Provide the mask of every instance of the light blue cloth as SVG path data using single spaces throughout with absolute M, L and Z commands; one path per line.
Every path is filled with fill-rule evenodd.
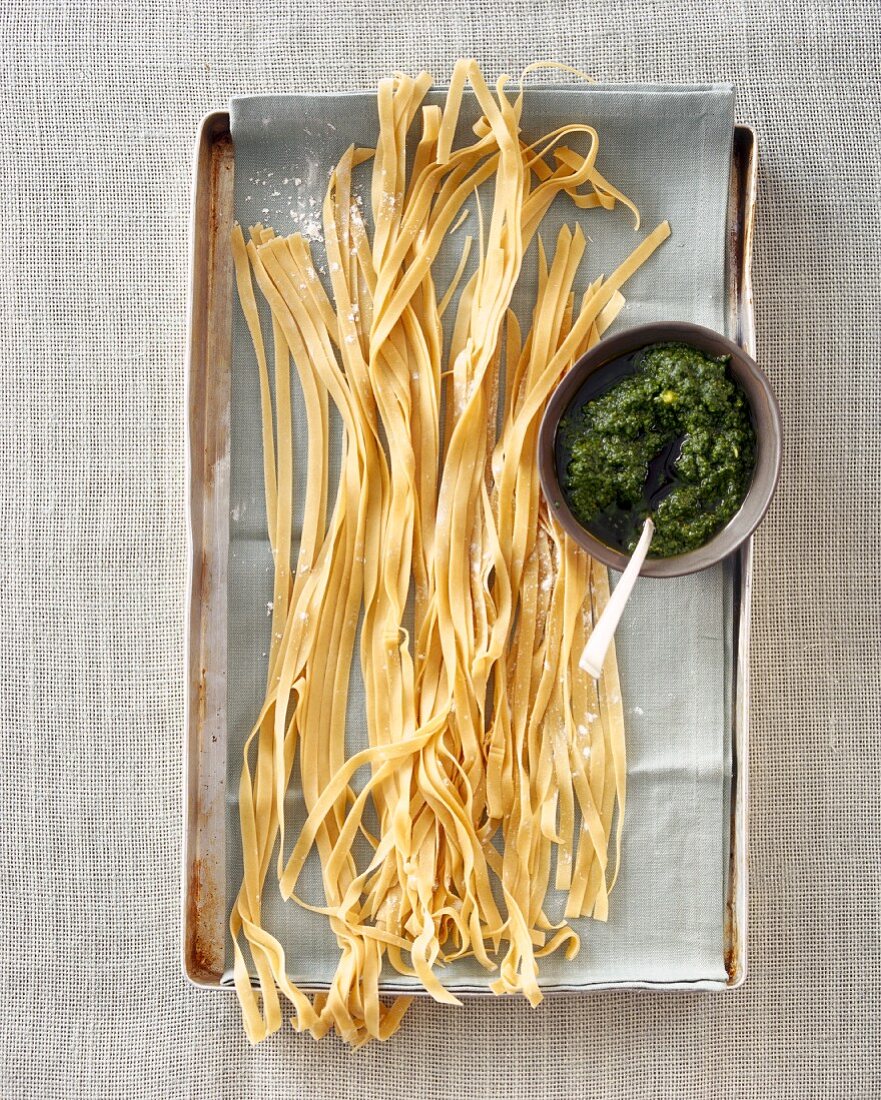
M 541 962 L 542 983 L 549 987 L 625 981 L 680 982 L 726 978 L 723 957 L 724 884 L 727 862 L 730 759 L 731 576 L 721 566 L 689 578 L 640 581 L 617 634 L 628 740 L 628 796 L 621 875 L 612 897 L 608 924 L 579 920 L 583 949 L 572 963 L 558 955 Z M 599 86 L 534 88 L 526 92 L 524 135 L 530 141 L 568 121 L 589 122 L 601 136 L 597 167 L 639 205 L 643 222 L 638 234 L 626 209 L 579 211 L 566 199 L 556 202 L 541 228 L 549 245 L 561 224 L 580 222 L 589 238 L 583 280 L 613 271 L 645 234 L 666 217 L 673 235 L 623 289 L 628 302 L 613 329 L 658 320 L 687 320 L 725 329 L 725 243 L 734 95 L 730 85 L 665 87 Z M 260 96 L 232 100 L 232 128 L 236 154 L 235 217 L 245 226 L 260 220 L 283 233 L 320 227 L 320 206 L 330 168 L 350 144 L 371 145 L 377 132 L 375 98 L 372 94 Z M 272 595 L 271 559 L 265 532 L 257 378 L 250 338 L 236 303 L 232 391 L 228 713 L 230 798 L 236 797 L 243 740 L 262 702 L 269 628 L 266 606 Z M 296 979 L 328 982 L 337 964 L 338 948 L 323 919 L 281 902 L 270 887 L 265 902 L 266 925 L 281 938 Z M 231 899 L 242 880 L 237 807 L 230 802 L 227 895 Z M 356 671 L 349 706 L 349 741 L 354 745 L 366 742 L 362 688 Z M 535 289 L 534 247 L 527 256 L 514 304 L 525 323 Z M 489 977 L 474 963 L 461 962 L 443 974 L 450 986 L 485 987 Z M 295 395 L 295 470 L 305 469 L 305 419 L 300 394 Z M 458 260 L 463 229 L 437 261 L 437 282 L 442 288 Z M 315 864 L 304 875 L 304 894 L 320 900 L 319 875 Z M 297 791 L 292 791 L 291 812 L 301 811 Z

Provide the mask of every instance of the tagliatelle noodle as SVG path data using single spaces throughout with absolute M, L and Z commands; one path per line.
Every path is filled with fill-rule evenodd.
M 275 458 L 275 446 L 272 416 L 272 406 L 268 367 L 247 255 L 245 239 L 241 229 L 237 224 L 232 230 L 230 241 L 239 300 L 253 343 L 258 366 L 260 389 L 263 447 L 264 479 L 268 532 L 274 551 L 276 500 L 277 496 Z
M 275 568 L 267 697 L 246 744 L 239 792 L 245 877 L 230 916 L 236 985 L 249 1038 L 256 1042 L 281 1026 L 281 993 L 294 1009 L 293 1024 L 320 1038 L 332 1027 L 351 1045 L 388 1037 L 399 1026 L 408 998 L 384 1006 L 379 995 L 383 964 L 417 980 L 436 999 L 457 1004 L 437 968 L 466 955 L 497 975 L 490 988 L 541 1001 L 538 959 L 559 949 L 571 959 L 580 941 L 566 919 L 591 913 L 604 920 L 620 860 L 626 776 L 623 711 L 613 651 L 598 685 L 578 670 L 579 649 L 608 598 L 608 577 L 552 523 L 540 494 L 533 456 L 540 416 L 550 392 L 581 351 L 597 341 L 624 304 L 619 288 L 670 232 L 664 222 L 608 277 L 594 280 L 576 309 L 575 286 L 586 243 L 581 228 L 560 230 L 552 257 L 538 241 L 538 295 L 527 335 L 509 308 L 526 250 L 555 197 L 585 209 L 637 208 L 595 169 L 599 137 L 590 125 L 564 125 L 528 147 L 520 138 L 523 92 L 510 99 L 502 77 L 492 93 L 472 60 L 457 63 L 444 107 L 421 106 L 431 78 L 398 76 L 379 84 L 377 149 L 349 149 L 332 172 L 322 211 L 331 295 L 324 289 L 306 241 L 256 226 L 247 245 L 237 226 L 232 241 L 237 287 L 256 356 L 260 383 L 267 517 Z M 327 992 L 310 999 L 288 979 L 282 946 L 261 924 L 261 898 L 274 851 L 281 895 L 325 917 L 340 946 L 340 963 Z M 290 362 L 303 392 L 308 433 L 305 505 L 296 564 L 291 563 L 293 479 Z M 478 257 L 470 276 L 471 236 L 443 297 L 437 297 L 432 269 L 445 238 L 463 223 L 471 195 L 478 205 Z M 350 668 L 357 643 L 365 694 L 369 747 L 347 758 L 345 720 Z M 297 757 L 308 818 L 290 845 L 283 804 Z M 271 310 L 275 377 L 274 425 L 268 368 L 251 275 Z M 329 404 L 344 428 L 340 472 L 329 517 Z M 295 888 L 311 852 L 320 865 L 324 905 L 299 898 Z M 480 110 L 471 144 L 453 147 L 468 85 Z M 352 173 L 372 157 L 370 237 Z M 545 909 L 551 880 L 566 898 L 564 922 L 555 924 Z M 407 172 L 407 134 L 421 111 L 421 135 Z M 580 133 L 590 140 L 583 156 L 559 142 Z M 459 291 L 448 349 L 441 325 Z M 260 995 L 253 990 L 241 938 L 247 946 Z M 357 837 L 367 841 L 369 856 L 355 858 Z M 616 811 L 614 871 L 607 870 Z

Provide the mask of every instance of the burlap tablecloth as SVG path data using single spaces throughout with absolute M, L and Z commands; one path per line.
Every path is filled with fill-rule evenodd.
M 5 5 L 2 15 L 0 374 L 3 392 L 0 426 L 0 625 L 3 643 L 0 866 L 0 1094 L 4 1098 L 333 1098 L 876 1097 L 881 1091 L 879 649 L 878 493 L 881 488 L 881 193 L 881 15 L 877 4 L 748 0 L 714 3 L 519 3 L 497 0 L 350 3 L 278 2 L 59 3 Z M 750 970 L 746 988 L 734 994 L 604 994 L 547 1002 L 537 1013 L 519 1003 L 478 1003 L 455 1011 L 420 1002 L 396 1041 L 357 1053 L 287 1033 L 252 1051 L 243 1037 L 234 998 L 185 987 L 178 967 L 184 512 L 183 361 L 190 153 L 199 116 L 244 91 L 369 87 L 388 70 L 426 66 L 441 80 L 462 53 L 472 53 L 492 72 L 547 56 L 569 61 L 612 81 L 734 81 L 739 87 L 738 118 L 757 127 L 761 157 L 755 276 L 760 358 L 780 394 L 787 429 L 782 487 L 757 540 L 753 643 Z

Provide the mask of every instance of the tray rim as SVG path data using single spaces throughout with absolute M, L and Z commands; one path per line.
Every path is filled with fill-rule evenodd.
M 181 849 L 181 926 L 180 961 L 183 975 L 190 984 L 203 988 L 221 988 L 223 964 L 216 961 L 225 949 L 226 909 L 225 891 L 218 902 L 217 893 L 220 885 L 203 863 L 203 852 L 214 856 L 212 863 L 225 867 L 225 836 L 223 828 L 217 829 L 218 808 L 208 812 L 199 792 L 205 785 L 198 752 L 204 731 L 207 695 L 206 667 L 202 666 L 203 648 L 194 649 L 195 642 L 202 642 L 202 592 L 206 571 L 206 552 L 201 527 L 202 513 L 197 524 L 197 504 L 204 514 L 204 452 L 197 463 L 194 397 L 197 392 L 197 371 L 208 335 L 197 326 L 201 306 L 207 312 L 211 281 L 209 268 L 211 248 L 218 229 L 209 206 L 216 170 L 214 150 L 224 137 L 229 138 L 229 112 L 220 110 L 205 114 L 197 131 L 192 156 L 187 309 L 187 350 L 184 387 L 187 571 L 185 597 L 187 609 L 183 641 L 185 717 L 182 756 L 183 835 Z M 225 766 L 218 776 L 221 805 L 225 798 Z M 219 930 L 221 938 L 219 952 L 213 939 Z
M 201 302 L 210 294 L 210 279 L 201 279 L 218 225 L 213 217 L 204 225 L 199 218 L 213 181 L 215 148 L 225 141 L 231 150 L 228 110 L 216 110 L 203 116 L 194 141 L 191 186 L 185 387 L 186 534 L 187 544 L 186 613 L 183 646 L 185 717 L 182 742 L 183 835 L 181 849 L 181 972 L 188 984 L 205 989 L 233 989 L 228 972 L 205 960 L 204 924 L 222 928 L 221 953 L 226 939 L 225 890 L 219 912 L 215 901 L 209 914 L 199 903 L 201 894 L 215 892 L 220 883 L 206 882 L 202 855 L 206 842 L 211 849 L 211 816 L 198 798 L 203 776 L 197 751 L 204 733 L 206 680 L 201 649 L 195 662 L 193 646 L 202 627 L 200 593 L 205 571 L 204 547 L 194 509 L 202 500 L 193 426 L 197 371 L 207 365 L 199 360 L 206 337 L 197 324 Z M 655 981 L 646 979 L 542 986 L 548 997 L 624 989 L 664 991 L 721 991 L 742 987 L 747 973 L 748 873 L 749 653 L 753 560 L 752 538 L 737 554 L 740 601 L 736 606 L 737 622 L 733 685 L 732 774 L 730 810 L 728 880 L 723 927 L 727 980 Z M 757 180 L 757 141 L 754 127 L 737 123 L 734 128 L 726 250 L 726 297 L 733 338 L 755 357 L 756 345 L 752 276 L 752 260 Z M 383 994 L 429 995 L 389 980 L 381 984 Z M 466 998 L 493 996 L 487 988 L 456 984 L 455 993 Z M 302 983 L 306 992 L 327 990 L 327 983 Z M 225 856 L 214 859 L 225 874 Z M 744 163 L 737 177 L 738 155 Z M 221 785 L 225 799 L 225 773 Z

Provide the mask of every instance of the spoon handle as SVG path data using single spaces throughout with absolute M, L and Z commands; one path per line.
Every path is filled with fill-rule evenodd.
M 596 679 L 600 677 L 607 652 L 625 607 L 648 552 L 655 529 L 652 519 L 647 518 L 640 539 L 621 577 L 583 650 L 579 663 L 580 668 L 587 672 Z

